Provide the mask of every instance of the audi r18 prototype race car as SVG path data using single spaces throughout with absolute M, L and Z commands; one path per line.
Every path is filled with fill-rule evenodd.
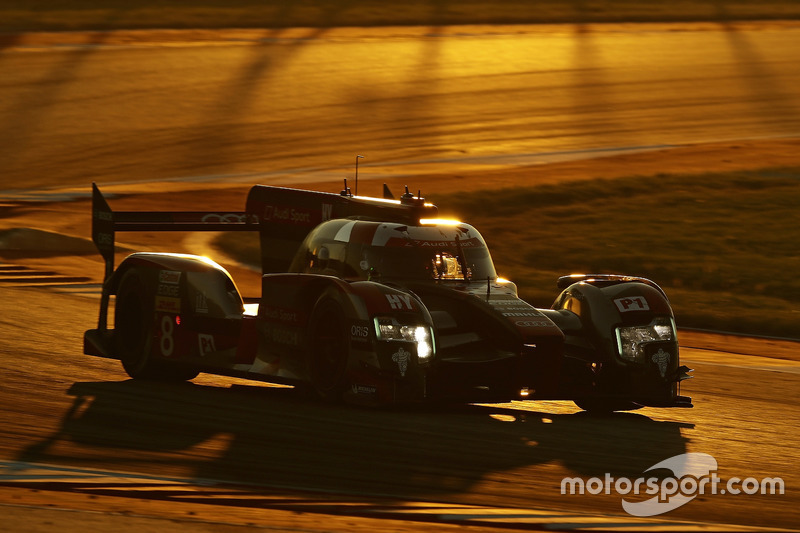
M 680 383 L 691 370 L 680 364 L 674 315 L 663 289 L 647 279 L 616 275 L 571 275 L 557 280 L 561 292 L 550 309 L 538 309 L 518 297 L 515 284 L 498 276 L 482 234 L 465 222 L 439 219 L 437 207 L 407 192 L 397 201 L 384 185 L 384 198 L 354 197 L 346 186 L 340 194 L 257 185 L 251 187 L 244 212 L 114 212 L 93 183 L 93 239 L 106 265 L 98 327 L 84 333 L 84 353 L 120 360 L 128 375 L 136 379 L 190 379 L 204 372 L 307 387 L 320 397 L 367 403 L 398 403 L 438 400 L 473 402 L 504 402 L 514 400 L 572 400 L 583 409 L 606 411 L 633 409 L 643 406 L 692 407 L 691 399 L 678 393 Z M 259 232 L 262 268 L 261 296 L 244 299 L 227 270 L 207 257 L 174 253 L 132 253 L 114 269 L 116 231 L 231 231 Z M 115 296 L 113 330 L 108 324 L 111 295 Z

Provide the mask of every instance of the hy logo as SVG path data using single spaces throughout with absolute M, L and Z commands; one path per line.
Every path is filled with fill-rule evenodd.
M 386 299 L 390 305 L 391 309 L 402 310 L 413 310 L 412 299 L 410 295 L 402 294 L 394 295 L 396 294 L 386 294 Z
M 649 472 L 656 469 L 666 469 L 672 472 L 674 478 L 679 479 L 689 476 L 698 479 L 704 478 L 718 469 L 718 463 L 713 456 L 703 453 L 687 453 L 671 457 L 648 468 L 645 472 Z M 627 513 L 639 517 L 650 517 L 672 511 L 694 499 L 698 494 L 686 495 L 679 493 L 672 494 L 663 501 L 657 496 L 641 502 L 630 502 L 623 499 L 622 506 Z

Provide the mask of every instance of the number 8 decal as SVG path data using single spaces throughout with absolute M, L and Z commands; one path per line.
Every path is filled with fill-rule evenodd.
M 162 355 L 166 357 L 171 356 L 174 350 L 174 345 L 175 345 L 173 337 L 174 329 L 174 325 L 172 319 L 169 315 L 163 315 L 161 321 L 161 333 L 160 346 Z

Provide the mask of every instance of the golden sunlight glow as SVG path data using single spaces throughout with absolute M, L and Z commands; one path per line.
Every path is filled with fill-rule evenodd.
M 210 266 L 215 267 L 219 267 L 220 265 L 214 260 L 213 259 L 206 256 L 199 256 L 198 259 Z
M 436 219 L 420 219 L 420 225 L 435 225 L 456 226 L 464 223 L 460 221 L 455 219 L 434 218 Z
M 365 196 L 352 196 L 353 199 L 367 200 L 373 202 L 378 202 L 387 204 L 398 205 L 402 205 L 402 201 L 395 199 L 389 199 L 377 197 Z M 434 207 L 434 204 L 425 202 L 423 207 Z
M 510 283 L 510 280 L 507 279 L 499 276 L 496 278 L 496 282 L 501 284 Z
M 147 252 L 139 252 L 140 255 L 166 255 L 174 257 L 182 258 L 186 258 L 200 261 L 214 268 L 222 270 L 226 272 L 228 271 L 218 263 L 212 259 L 206 256 L 199 256 L 190 254 L 180 253 L 170 253 L 166 254 Z
M 356 199 L 367 200 L 377 202 L 385 203 L 389 204 L 400 205 L 401 203 L 399 200 L 374 197 L 360 196 L 354 196 L 351 198 Z
M 494 419 L 503 422 L 515 422 L 517 419 L 517 417 L 511 415 L 503 414 L 490 414 L 489 416 Z

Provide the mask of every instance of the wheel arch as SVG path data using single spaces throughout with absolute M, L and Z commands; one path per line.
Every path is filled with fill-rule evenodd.
M 205 257 L 187 254 L 167 253 L 137 252 L 128 256 L 122 261 L 108 281 L 110 294 L 116 294 L 120 283 L 126 272 L 134 268 L 141 269 L 145 271 L 197 272 L 217 272 L 229 280 L 235 285 L 233 279 L 226 269 L 214 261 Z

